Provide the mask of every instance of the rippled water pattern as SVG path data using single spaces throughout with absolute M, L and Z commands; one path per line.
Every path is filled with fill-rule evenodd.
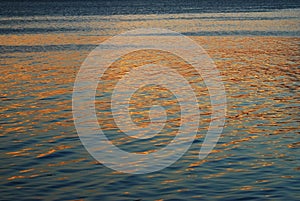
M 64 16 L 55 9 L 53 15 L 43 15 L 34 9 L 31 16 L 30 10 L 9 15 L 2 11 L 0 30 L 0 72 L 0 96 L 1 100 L 0 115 L 0 151 L 0 200 L 209 200 L 300 200 L 300 175 L 299 91 L 300 65 L 299 10 L 295 9 L 254 12 L 228 12 L 208 13 L 164 12 L 157 15 L 152 13 L 148 15 L 125 15 L 121 13 L 111 16 L 97 13 L 87 14 L 80 17 L 72 15 Z M 228 108 L 225 127 L 219 142 L 211 154 L 204 161 L 197 158 L 202 141 L 210 121 L 211 110 L 209 102 L 208 92 L 202 80 L 185 62 L 166 52 L 145 50 L 126 55 L 115 62 L 109 69 L 100 82 L 96 96 L 96 106 L 98 121 L 107 136 L 114 144 L 127 151 L 148 154 L 167 145 L 177 133 L 180 117 L 178 104 L 175 97 L 168 90 L 154 85 L 140 88 L 130 101 L 132 120 L 142 127 L 149 123 L 148 110 L 152 104 L 160 104 L 166 106 L 168 117 L 166 125 L 160 134 L 151 140 L 132 140 L 118 130 L 112 118 L 109 99 L 112 88 L 121 76 L 132 68 L 148 63 L 154 63 L 169 66 L 179 71 L 190 83 L 198 97 L 201 120 L 197 138 L 187 153 L 173 165 L 161 171 L 144 175 L 132 175 L 115 172 L 100 164 L 91 157 L 80 142 L 74 126 L 72 112 L 72 95 L 73 85 L 81 64 L 92 49 L 110 36 L 126 30 L 148 26 L 166 28 L 185 33 L 205 49 L 214 61 L 222 76 L 225 85 L 228 104 Z
M 277 36 L 300 36 L 300 30 L 299 24 L 300 16 L 300 7 L 294 9 L 290 9 L 256 12 L 239 12 L 217 13 L 190 13 L 170 14 L 168 13 L 159 15 L 155 14 L 144 15 L 140 14 L 132 15 L 93 15 L 75 16 L 48 15 L 12 16 L 4 16 L 0 18 L 0 33 L 5 34 L 28 34 L 63 33 L 79 33 L 82 35 L 97 35 L 112 36 L 128 30 L 139 28 L 160 28 L 171 29 L 186 35 L 204 36 L 233 35 L 247 35 L 258 36 L 262 35 Z

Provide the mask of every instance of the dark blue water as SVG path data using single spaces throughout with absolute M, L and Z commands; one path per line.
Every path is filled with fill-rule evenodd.
M 300 8 L 300 1 L 294 0 L 256 0 L 252 1 L 234 0 L 202 0 L 198 1 L 178 0 L 163 1 L 155 0 L 151 1 L 143 0 L 125 0 L 127 1 L 117 0 L 108 1 L 98 0 L 89 1 L 67 0 L 59 1 L 35 0 L 23 1 L 1 1 L 1 6 L 0 10 L 1 16 L 36 16 L 45 15 L 66 16 L 99 15 L 114 15 L 137 14 L 166 14 L 191 13 L 224 12 L 265 11 L 272 9 L 281 9 Z
M 115 1 L 23 1 L 0 1 L 0 34 L 61 33 L 70 33 L 100 35 L 113 35 L 121 33 L 125 31 L 137 28 L 167 28 L 187 35 L 194 36 L 231 35 L 250 35 L 257 36 L 261 35 L 274 36 L 299 36 L 300 1 L 249 1 L 245 2 L 236 0 L 232 1 L 166 1 Z

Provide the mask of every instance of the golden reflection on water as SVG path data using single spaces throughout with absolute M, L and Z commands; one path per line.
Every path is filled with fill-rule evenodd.
M 190 85 L 195 88 L 195 95 L 198 97 L 206 97 L 208 93 L 206 87 L 197 84 L 203 82 L 200 76 L 192 66 L 176 56 L 166 52 L 150 50 L 140 50 L 126 55 L 114 62 L 101 78 L 98 87 L 98 91 L 96 101 L 96 107 L 98 110 L 98 120 L 103 130 L 113 130 L 116 132 L 120 133 L 117 126 L 112 118 L 110 97 L 106 93 L 112 93 L 116 84 L 121 78 L 123 76 L 132 69 L 148 64 L 156 64 L 174 69 L 189 81 Z M 148 126 L 150 122 L 149 115 L 150 108 L 154 105 L 159 105 L 165 108 L 168 118 L 164 128 L 157 138 L 150 139 L 146 142 L 153 145 L 151 149 L 146 151 L 140 151 L 141 154 L 147 154 L 158 150 L 156 149 L 166 145 L 176 136 L 180 123 L 180 106 L 175 96 L 166 88 L 156 85 L 142 87 L 135 92 L 131 98 L 129 110 L 133 122 L 139 127 L 144 127 Z M 134 139 L 126 135 L 121 135 L 122 137 L 112 139 L 112 142 L 117 145 L 130 144 Z M 207 117 L 210 113 L 210 105 L 202 98 L 202 103 L 198 105 Z M 206 130 L 207 125 L 202 125 L 202 129 Z M 110 135 L 116 135 L 114 133 Z
M 183 161 L 187 163 L 186 167 L 179 170 L 178 174 L 195 171 L 204 164 L 212 161 L 216 162 L 236 157 L 243 154 L 249 156 L 249 161 L 230 161 L 227 165 L 242 165 L 200 176 L 207 180 L 222 177 L 235 173 L 249 172 L 249 168 L 282 167 L 297 159 L 294 151 L 299 148 L 299 110 L 298 104 L 300 70 L 299 47 L 300 39 L 288 37 L 191 37 L 197 42 L 204 47 L 215 63 L 223 77 L 228 100 L 228 110 L 226 123 L 222 137 L 219 144 L 206 160 L 199 161 L 195 158 L 187 156 Z M 2 105 L 0 109 L 1 119 L 10 123 L 0 125 L 1 132 L 0 136 L 11 137 L 12 148 L 4 150 L 5 157 L 14 157 L 16 161 L 28 157 L 42 160 L 48 157 L 54 157 L 71 149 L 80 147 L 80 143 L 72 145 L 62 140 L 72 138 L 77 138 L 72 119 L 71 98 L 74 80 L 82 62 L 90 50 L 45 51 L 29 52 L 15 52 L 3 54 L 0 63 L 2 67 L 0 80 Z M 176 135 L 180 121 L 179 115 L 180 108 L 176 100 L 170 92 L 162 87 L 150 86 L 141 89 L 131 98 L 131 114 L 135 123 L 140 126 L 146 126 L 149 122 L 147 108 L 154 104 L 164 105 L 167 109 L 168 118 L 164 131 L 158 139 L 153 138 L 148 142 L 143 142 L 149 147 L 139 147 L 134 140 L 120 132 L 113 120 L 110 108 L 109 94 L 120 77 L 133 68 L 149 63 L 155 63 L 174 68 L 189 81 L 199 99 L 199 106 L 201 117 L 198 140 L 203 138 L 210 120 L 210 107 L 208 93 L 200 77 L 191 66 L 175 56 L 166 52 L 145 50 L 126 55 L 114 63 L 106 72 L 100 81 L 96 99 L 96 106 L 99 123 L 113 143 L 126 150 L 128 146 L 136 152 L 147 154 L 153 152 L 169 143 L 172 138 Z M 74 44 L 97 44 L 105 39 L 94 36 L 80 36 L 59 34 L 47 35 L 20 35 L 0 36 L 1 45 L 10 46 L 24 46 Z M 0 175 L 7 181 L 19 180 L 32 178 L 45 173 L 49 168 L 62 167 L 87 161 L 85 157 L 80 157 L 76 159 L 62 158 L 57 161 L 45 161 L 46 165 L 35 168 L 25 166 L 23 170 L 9 172 L 7 175 Z M 254 183 L 240 187 L 239 191 L 249 191 L 254 189 L 256 184 L 268 182 L 268 179 L 257 179 Z M 161 181 L 162 185 L 172 185 L 182 180 L 170 179 Z M 292 179 L 289 173 L 278 173 L 283 179 Z M 197 148 L 189 152 L 196 156 L 200 147 L 199 142 Z M 299 167 L 291 163 L 294 171 L 299 171 Z M 67 177 L 57 177 L 61 180 L 67 180 Z M 90 165 L 99 163 L 95 161 Z M 34 138 L 39 140 L 30 141 Z

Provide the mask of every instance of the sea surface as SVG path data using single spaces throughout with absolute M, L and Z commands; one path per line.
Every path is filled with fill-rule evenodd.
M 197 200 L 300 200 L 300 194 L 300 85 L 300 1 L 258 1 L 181 1 L 177 0 L 165 1 L 135 1 L 131 0 L 95 1 L 61 1 L 32 0 L 28 1 L 0 1 L 0 164 L 0 200 Z M 75 128 L 72 110 L 72 93 L 76 76 L 84 60 L 97 45 L 115 35 L 138 28 L 159 28 L 173 30 L 190 38 L 202 47 L 212 59 L 220 73 L 226 90 L 227 102 L 226 122 L 221 136 L 217 145 L 207 158 L 199 160 L 198 156 L 200 148 L 211 120 L 211 110 L 209 93 L 201 77 L 195 74 L 192 68 L 179 58 L 167 52 L 151 50 L 142 50 L 125 55 L 112 64 L 101 79 L 97 90 L 95 106 L 97 114 L 98 122 L 107 138 L 115 145 L 126 151 L 144 154 L 152 153 L 166 146 L 175 137 L 180 126 L 180 108 L 175 96 L 166 89 L 155 86 L 145 86 L 135 92 L 130 101 L 132 121 L 142 127 L 150 123 L 148 112 L 151 105 L 158 104 L 165 107 L 168 117 L 166 124 L 162 131 L 149 140 L 135 140 L 122 133 L 114 121 L 110 108 L 111 93 L 115 85 L 122 76 L 131 69 L 146 64 L 165 65 L 178 71 L 188 80 L 196 94 L 200 113 L 200 119 L 197 137 L 183 157 L 169 167 L 153 173 L 137 175 L 117 172 L 104 166 L 92 157 L 82 144 Z

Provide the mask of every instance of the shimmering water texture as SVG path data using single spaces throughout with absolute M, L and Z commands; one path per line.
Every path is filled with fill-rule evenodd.
M 66 44 L 77 44 L 78 49 L 65 51 L 54 50 L 44 51 L 9 52 L 1 55 L 1 131 L 1 198 L 23 197 L 21 198 L 93 199 L 100 198 L 109 200 L 160 199 L 236 199 L 240 198 L 275 199 L 289 198 L 296 199 L 299 195 L 299 98 L 299 38 L 265 37 L 192 37 L 195 41 L 204 46 L 215 62 L 223 77 L 228 100 L 227 122 L 219 142 L 212 153 L 204 160 L 197 159 L 199 148 L 210 121 L 210 108 L 208 92 L 200 77 L 193 72 L 183 61 L 163 52 L 142 51 L 127 55 L 113 64 L 102 78 L 106 85 L 97 91 L 96 106 L 98 120 L 107 137 L 116 145 L 128 151 L 148 153 L 165 146 L 176 134 L 179 124 L 178 116 L 179 108 L 174 95 L 164 88 L 153 86 L 143 87 L 135 93 L 131 103 L 133 121 L 141 126 L 148 124 L 147 108 L 157 102 L 167 108 L 168 119 L 162 134 L 150 140 L 132 140 L 120 133 L 112 119 L 108 94 L 122 74 L 118 71 L 138 66 L 145 61 L 153 63 L 162 62 L 180 70 L 193 86 L 198 97 L 201 118 L 198 137 L 187 153 L 177 162 L 165 170 L 147 175 L 136 176 L 116 173 L 96 162 L 85 150 L 78 137 L 72 120 L 71 97 L 76 74 L 83 60 L 90 51 L 79 48 L 82 43 L 96 44 L 104 40 L 97 37 L 78 37 L 73 35 L 50 34 L 46 35 L 1 36 L 6 46 L 22 45 L 36 47 L 40 42 L 52 44 L 52 41 L 62 41 L 60 47 Z
M 59 15 L 41 15 L 34 13 L 8 15 L 5 11 L 0 19 L 0 74 L 0 140 L 0 200 L 196 200 L 300 200 L 300 176 L 299 89 L 300 67 L 299 9 L 294 9 L 281 10 L 232 13 L 228 12 L 179 14 L 119 15 L 107 16 L 103 15 L 67 16 Z M 98 122 L 107 138 L 115 145 L 126 151 L 145 155 L 156 152 L 167 146 L 176 135 L 180 126 L 180 105 L 173 93 L 166 88 L 155 84 L 142 87 L 133 94 L 129 104 L 132 121 L 141 128 L 146 127 L 150 124 L 150 116 L 158 122 L 165 121 L 165 125 L 157 135 L 149 139 L 137 139 L 126 135 L 117 127 L 110 108 L 112 91 L 117 82 L 130 70 L 146 64 L 162 65 L 174 69 L 187 79 L 197 97 L 200 119 L 196 138 L 186 153 L 176 162 L 163 170 L 143 175 L 132 175 L 114 171 L 99 163 L 86 151 L 77 134 L 72 113 L 72 95 L 75 78 L 83 61 L 96 46 L 113 35 L 135 28 L 148 28 L 151 27 L 165 28 L 186 34 L 206 50 L 220 72 L 226 90 L 227 102 L 226 124 L 218 143 L 205 160 L 199 160 L 199 150 L 206 134 L 211 118 L 211 108 L 208 90 L 199 74 L 185 61 L 175 55 L 164 51 L 144 50 L 133 52 L 120 57 L 109 67 L 99 81 L 95 106 Z M 166 110 L 166 120 L 149 111 L 153 105 L 162 105 Z
M 91 52 L 82 65 L 76 79 L 72 98 L 73 102 L 73 112 L 76 128 L 82 142 L 95 159 L 113 169 L 126 173 L 144 174 L 160 170 L 176 162 L 188 149 L 193 142 L 197 134 L 199 121 L 199 108 L 196 94 L 191 86 L 195 79 L 189 78 L 190 82 L 185 79 L 185 74 L 179 71 L 192 72 L 193 78 L 202 77 L 209 92 L 211 107 L 211 121 L 204 141 L 199 152 L 199 158 L 203 159 L 212 151 L 220 136 L 225 122 L 226 108 L 226 98 L 224 86 L 220 75 L 211 59 L 197 43 L 189 38 L 175 32 L 163 29 L 137 29 L 114 37 L 104 42 Z M 161 87 L 171 92 L 180 106 L 180 112 L 173 117 L 180 121 L 176 136 L 168 145 L 158 151 L 153 151 L 147 155 L 123 151 L 109 141 L 98 124 L 94 107 L 95 103 L 95 93 L 97 89 L 98 81 L 105 73 L 110 65 L 128 54 L 134 54 L 127 59 L 139 64 L 137 68 L 130 68 L 130 64 L 117 66 L 104 82 L 100 82 L 100 90 L 112 88 L 111 94 L 102 94 L 99 98 L 108 97 L 111 101 L 107 100 L 103 103 L 110 103 L 106 110 L 112 110 L 113 120 L 119 129 L 127 135 L 137 139 L 151 140 L 156 134 L 168 135 L 168 132 L 162 130 L 165 126 L 166 114 L 165 107 L 158 104 L 151 105 L 144 108 L 142 113 L 138 112 L 142 118 L 150 117 L 147 123 L 140 127 L 133 122 L 130 114 L 136 105 L 143 105 L 148 98 L 153 99 L 141 92 L 145 97 L 137 102 L 132 103 L 132 95 L 141 88 L 151 85 L 150 91 L 154 92 Z M 152 61 L 136 55 L 138 51 L 158 51 L 163 55 L 173 54 L 175 59 L 166 56 L 163 60 L 158 58 L 154 52 Z M 176 61 L 180 58 L 192 69 L 184 68 L 180 66 L 174 69 L 175 63 L 168 67 L 159 61 Z M 113 75 L 122 77 L 111 86 Z M 155 98 L 163 102 L 165 96 Z
M 190 13 L 170 14 L 168 13 L 159 15 L 155 14 L 143 15 L 144 14 L 128 15 L 87 15 L 83 16 L 63 15 L 49 15 L 9 16 L 11 15 L 0 17 L 0 33 L 5 34 L 28 34 L 64 33 L 79 33 L 85 35 L 98 35 L 113 36 L 122 32 L 140 28 L 158 28 L 169 29 L 190 36 L 201 36 L 248 35 L 259 36 L 263 35 L 272 36 L 299 36 L 300 32 L 299 22 L 300 14 L 300 8 L 295 9 L 289 9 L 255 12 L 231 10 L 233 12 L 219 13 Z

